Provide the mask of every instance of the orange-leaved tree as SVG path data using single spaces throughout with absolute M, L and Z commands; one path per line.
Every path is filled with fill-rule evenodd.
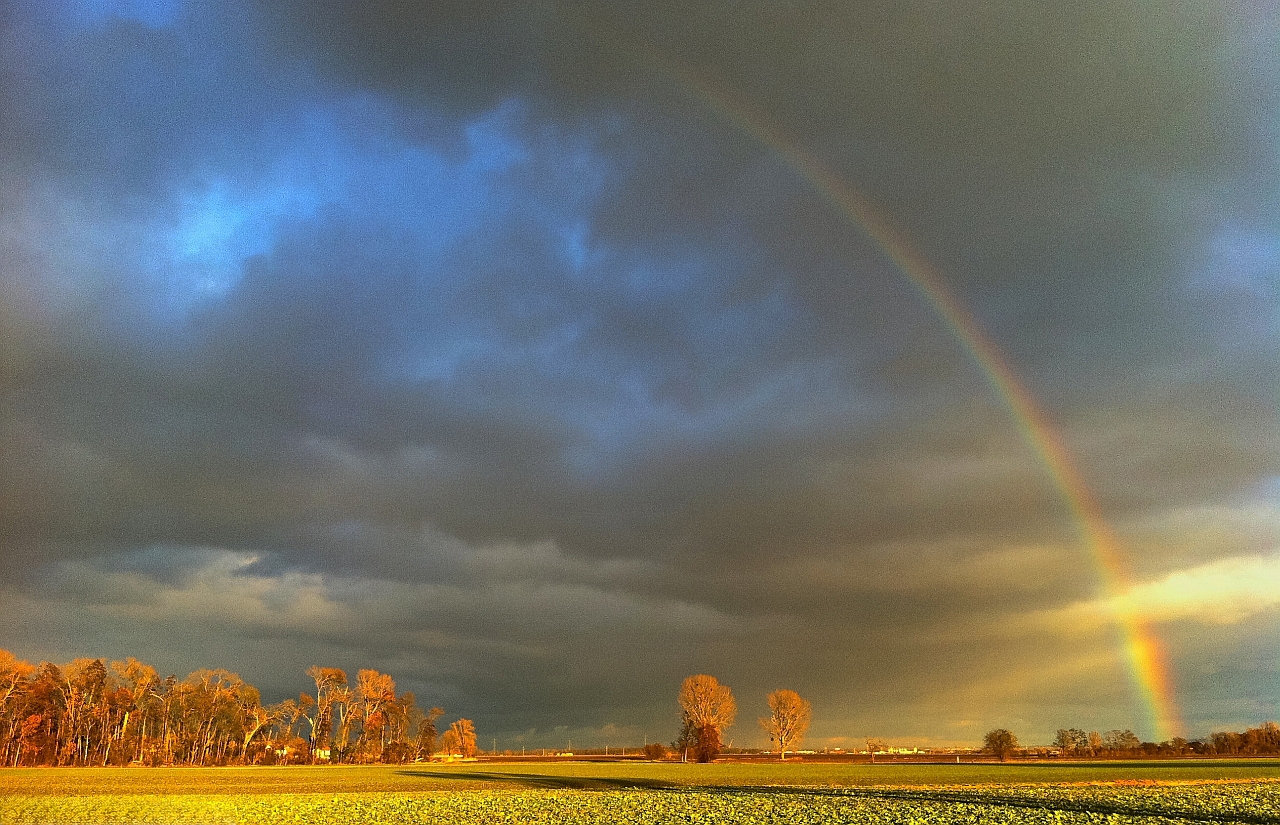
M 722 685 L 714 676 L 699 674 L 684 679 L 678 698 L 682 713 L 683 728 L 680 741 L 686 757 L 691 746 L 698 762 L 710 762 L 720 753 L 724 731 L 733 724 L 737 709 L 731 690 L 727 685 Z
M 770 716 L 759 720 L 759 724 L 771 736 L 771 741 L 776 742 L 783 760 L 788 749 L 794 750 L 807 731 L 811 721 L 811 704 L 793 690 L 782 689 L 771 692 L 767 699 L 770 710 Z

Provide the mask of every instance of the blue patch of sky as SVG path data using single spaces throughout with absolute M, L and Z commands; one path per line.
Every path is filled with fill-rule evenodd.
M 1280 513 L 1280 474 L 1263 478 L 1254 488 L 1251 497 L 1275 508 Z
M 364 192 L 361 212 L 386 218 L 415 239 L 416 268 L 440 279 L 436 306 L 443 307 L 437 324 L 390 359 L 385 378 L 392 381 L 448 385 L 473 372 L 515 363 L 553 362 L 581 335 L 581 320 L 564 303 L 564 278 L 587 269 L 606 253 L 590 243 L 590 213 L 606 173 L 597 170 L 583 176 L 581 167 L 604 167 L 609 162 L 581 145 L 562 146 L 553 141 L 528 138 L 525 107 L 508 101 L 466 125 L 467 157 L 441 168 L 431 179 L 403 153 L 404 169 L 369 169 L 362 177 L 384 181 L 375 192 Z M 550 261 L 536 248 L 526 248 L 519 238 L 532 233 L 551 242 L 546 245 L 557 253 Z M 485 296 L 483 311 L 451 299 L 474 290 L 500 292 Z M 480 285 L 494 271 L 509 271 L 490 286 Z M 462 259 L 446 255 L 467 240 Z
M 163 28 L 173 25 L 183 10 L 183 0 L 55 0 L 49 4 L 49 10 L 60 16 L 66 24 L 78 28 L 94 27 L 116 19 L 134 20 L 153 28 Z
M 1211 289 L 1238 291 L 1263 299 L 1274 297 L 1280 282 L 1280 236 L 1270 232 L 1230 223 L 1219 228 L 1210 241 L 1207 262 L 1194 284 Z
M 216 179 L 179 196 L 176 226 L 166 235 L 158 264 L 177 278 L 178 298 L 183 303 L 224 295 L 238 283 L 244 261 L 251 256 L 267 253 L 273 246 L 276 226 L 282 221 L 303 219 L 312 216 L 319 204 L 318 192 L 289 180 L 268 181 L 249 189 L 236 188 L 228 179 Z
M 589 228 L 585 221 L 578 221 L 562 228 L 560 233 L 563 246 L 563 253 L 573 273 L 580 274 L 594 261 L 599 261 L 599 255 L 593 253 Z
M 1217 343 L 1228 350 L 1253 349 L 1268 342 L 1274 347 L 1280 337 L 1280 233 L 1227 221 L 1214 232 L 1204 253 L 1203 263 L 1188 281 L 1191 293 L 1211 316 L 1212 333 Z
M 469 165 L 478 171 L 501 173 L 532 160 L 529 148 L 511 127 L 525 118 L 526 106 L 518 99 L 508 99 L 482 115 L 465 127 L 465 133 L 469 150 Z
M 277 127 L 251 140 L 242 149 L 247 158 L 243 168 L 221 168 L 201 173 L 173 198 L 173 214 L 160 217 L 167 227 L 152 250 L 151 270 L 167 278 L 171 289 L 163 310 L 187 310 L 194 302 L 223 296 L 239 282 L 247 258 L 270 253 L 284 230 L 318 220 L 337 219 L 383 236 L 394 235 L 402 247 L 387 253 L 411 256 L 422 273 L 441 269 L 439 257 L 479 229 L 501 222 L 510 205 L 525 200 L 503 180 L 513 168 L 529 161 L 529 150 L 519 134 L 518 107 L 506 103 L 465 125 L 468 152 L 458 159 L 396 135 L 389 103 L 367 94 L 316 104 L 296 116 L 292 129 Z M 580 225 L 584 216 L 574 213 L 563 220 Z

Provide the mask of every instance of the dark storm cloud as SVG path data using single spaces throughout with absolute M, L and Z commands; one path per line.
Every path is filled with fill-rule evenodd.
M 545 740 L 559 724 L 598 737 L 612 723 L 639 736 L 671 734 L 673 688 L 687 672 L 714 670 L 752 702 L 784 683 L 815 697 L 821 738 L 883 733 L 972 740 L 1013 713 L 1032 737 L 1062 724 L 1137 725 L 1089 562 L 1062 494 L 975 363 L 881 250 L 688 77 L 711 81 L 876 199 L 970 305 L 1053 419 L 1119 532 L 1138 585 L 1187 571 L 1236 595 L 1275 546 L 1277 227 L 1272 29 L 1233 6 L 1099 2 L 1048 11 L 1019 4 L 604 4 L 294 3 L 233 6 L 66 3 L 9 11 L 0 47 L 0 551 L 5 644 L 30 657 L 141 655 L 168 669 L 227 664 L 275 695 L 292 693 L 306 665 L 376 666 L 492 730 Z M 1166 615 L 1195 720 L 1217 720 L 1213 682 L 1187 663 L 1224 668 L 1274 620 L 1274 604 L 1219 616 L 1240 638 L 1216 653 L 1187 608 Z M 1255 674 L 1230 701 L 1275 702 Z
M 1049 146 L 1057 157 L 1123 147 L 1180 168 L 1191 162 L 1219 163 L 1238 159 L 1223 147 L 1241 147 L 1251 136 L 1231 126 L 1251 117 L 1251 108 L 1265 92 L 1232 84 L 1237 56 L 1227 50 L 1249 36 L 1250 19 L 1229 5 L 1092 2 L 1054 10 L 1003 2 L 978 6 L 922 2 L 899 4 L 703 3 L 693 10 L 681 3 L 347 3 L 270 4 L 281 26 L 278 40 L 348 82 L 484 106 L 506 94 L 530 92 L 557 80 L 556 93 L 607 94 L 624 81 L 662 70 L 663 57 L 715 71 L 780 119 L 810 134 L 859 128 L 857 133 L 893 136 L 893 143 L 974 155 L 1013 149 L 1038 155 Z M 646 58 L 660 64 L 647 70 L 636 61 Z

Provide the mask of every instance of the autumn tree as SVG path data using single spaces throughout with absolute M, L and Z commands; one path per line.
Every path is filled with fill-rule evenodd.
M 459 719 L 450 725 L 441 738 L 441 748 L 446 754 L 468 758 L 474 757 L 476 753 L 476 735 L 473 722 L 468 719 Z
M 411 729 L 413 725 L 423 714 L 416 704 L 416 697 L 411 691 L 405 691 L 388 704 L 384 711 L 386 718 L 386 723 L 383 750 L 380 755 L 380 761 L 387 764 L 406 763 L 412 760 L 416 753 L 416 747 L 410 743 Z
M 358 671 L 355 695 L 357 716 L 361 723 L 361 730 L 355 748 L 356 755 L 364 761 L 371 761 L 371 757 L 381 755 L 386 744 L 385 734 L 389 723 L 389 715 L 396 700 L 394 679 L 388 674 L 384 674 L 372 669 L 362 669 Z
M 263 755 L 265 763 L 274 764 L 282 757 L 295 762 L 302 758 L 309 758 L 309 748 L 306 742 L 295 734 L 295 725 L 304 718 L 304 711 L 298 700 L 286 699 L 267 708 L 270 726 L 264 738 L 265 753 Z
M 811 721 L 811 704 L 794 691 L 781 688 L 769 694 L 767 699 L 770 710 L 770 716 L 759 719 L 759 724 L 770 736 L 771 742 L 776 742 L 779 748 L 781 761 L 785 761 L 785 755 L 788 749 L 794 749 L 807 731 Z
M 722 733 L 732 725 L 736 717 L 736 703 L 728 686 L 720 684 L 714 676 L 699 674 L 684 679 L 678 698 L 682 713 L 682 725 L 692 735 L 681 738 L 692 738 L 696 759 L 700 762 L 711 762 L 721 751 Z M 686 741 L 686 752 L 690 744 Z
M 310 729 L 308 738 L 313 762 L 316 750 L 329 750 L 334 730 L 334 702 L 338 690 L 347 687 L 347 673 L 339 668 L 312 666 L 305 673 L 315 681 L 316 693 L 314 698 L 306 694 L 300 696 L 299 704 L 305 721 Z
M 124 693 L 122 702 L 124 711 L 116 737 L 127 752 L 125 761 L 142 761 L 147 752 L 148 723 L 157 711 L 157 689 L 161 681 L 155 668 L 139 661 L 132 656 L 126 660 L 111 662 L 111 668 Z
M 17 765 L 16 752 L 21 736 L 22 725 L 25 719 L 20 713 L 23 694 L 28 685 L 28 679 L 36 668 L 28 662 L 20 660 L 8 650 L 0 649 L 0 750 L 0 765 Z
M 63 715 L 59 731 L 58 764 L 65 765 L 90 764 L 92 760 L 93 742 L 102 740 L 100 726 L 103 720 L 97 711 L 107 691 L 107 677 L 106 668 L 102 660 L 82 658 L 74 660 L 62 670 L 63 679 L 59 685 Z
M 445 712 L 439 707 L 432 707 L 419 722 L 417 740 L 417 758 L 428 759 L 435 753 L 438 736 L 436 721 Z
M 344 761 L 350 756 L 350 737 L 358 721 L 359 709 L 355 692 L 348 686 L 344 685 L 333 689 L 331 693 L 332 706 L 336 724 L 331 750 L 333 762 Z
M 994 755 L 1002 762 L 1007 761 L 1008 757 L 1019 747 L 1016 736 L 1007 729 L 1000 728 L 989 731 L 984 738 L 984 750 Z
M 239 711 L 242 739 L 240 752 L 244 760 L 248 763 L 251 743 L 261 734 L 265 733 L 270 725 L 276 721 L 275 711 L 261 706 L 260 695 L 257 689 L 251 686 L 245 685 L 237 692 L 236 703 Z
M 18 659 L 8 650 L 0 649 L 0 708 L 5 708 L 27 678 L 37 669 L 29 663 Z
M 463 758 L 473 758 L 477 752 L 476 733 L 473 720 L 465 719 L 460 719 L 451 724 L 451 730 L 456 731 L 458 740 Z

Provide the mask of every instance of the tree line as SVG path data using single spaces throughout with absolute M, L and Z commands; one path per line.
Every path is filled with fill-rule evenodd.
M 429 758 L 438 753 L 467 757 L 476 755 L 476 732 L 470 719 L 459 719 L 440 732 L 441 707 L 420 708 L 412 692 L 397 693 L 393 677 L 372 669 L 360 669 L 352 683 L 343 669 L 317 666 L 306 670 L 316 689 L 274 704 L 262 705 L 259 690 L 225 669 L 199 669 L 180 681 L 176 676 L 160 677 L 156 669 L 131 657 L 123 661 L 81 658 L 61 666 L 49 662 L 33 665 L 0 648 L 0 766 L 281 764 L 285 763 L 400 763 Z
M 1142 756 L 1225 755 L 1257 755 L 1280 754 L 1280 726 L 1271 720 L 1259 726 L 1240 732 L 1221 731 L 1212 733 L 1202 739 L 1191 740 L 1181 737 L 1174 737 L 1161 743 L 1143 742 L 1131 730 L 1113 730 L 1102 733 L 1095 731 L 1086 732 L 1077 728 L 1057 730 L 1053 745 L 1065 756 L 1106 756 L 1119 757 Z
M 1124 758 L 1203 755 L 1280 755 L 1280 724 L 1270 720 L 1257 727 L 1249 728 L 1242 732 L 1219 731 L 1197 740 L 1175 737 L 1159 743 L 1141 741 L 1131 730 L 1085 731 L 1078 728 L 1058 729 L 1051 745 L 1061 756 L 1089 758 L 1099 757 Z M 1041 748 L 1020 748 L 1016 736 L 1006 729 L 996 729 L 986 733 L 983 750 L 996 756 L 1003 761 L 1016 752 L 1037 753 L 1046 750 Z

